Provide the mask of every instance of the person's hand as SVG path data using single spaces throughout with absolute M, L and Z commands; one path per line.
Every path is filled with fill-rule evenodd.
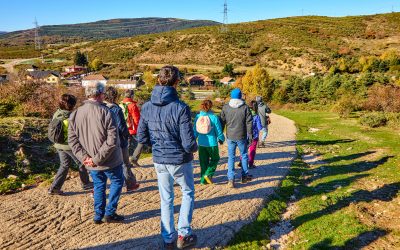
M 90 157 L 86 157 L 86 158 L 83 163 L 85 166 L 94 167 L 95 167 L 95 165 L 92 158 Z

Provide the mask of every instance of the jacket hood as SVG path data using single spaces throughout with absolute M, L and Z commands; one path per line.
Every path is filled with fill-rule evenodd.
M 63 120 L 68 119 L 71 113 L 71 111 L 64 110 L 60 109 L 58 109 L 55 113 L 53 117 L 55 119 Z
M 261 100 L 259 103 L 258 101 L 258 106 L 264 106 L 265 105 Z
M 175 101 L 179 99 L 178 96 L 176 89 L 174 87 L 166 86 L 161 86 L 157 85 L 159 86 L 155 86 L 152 92 L 151 101 L 151 103 L 157 106 L 164 106 Z
M 239 99 L 231 99 L 229 102 L 229 106 L 233 108 L 238 108 L 244 105 L 246 103 L 243 100 Z

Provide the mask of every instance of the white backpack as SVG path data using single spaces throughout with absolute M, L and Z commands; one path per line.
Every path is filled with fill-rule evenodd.
M 197 119 L 196 124 L 196 131 L 200 134 L 209 134 L 211 131 L 212 130 L 211 121 L 209 117 L 210 116 L 201 116 Z

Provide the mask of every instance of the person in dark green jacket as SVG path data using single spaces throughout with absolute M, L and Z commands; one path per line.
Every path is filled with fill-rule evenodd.
M 53 116 L 53 119 L 57 119 L 62 120 L 64 137 L 65 144 L 60 144 L 56 143 L 54 146 L 59 154 L 60 162 L 60 166 L 56 175 L 48 191 L 49 194 L 54 195 L 64 195 L 63 191 L 61 189 L 67 177 L 70 166 L 74 163 L 79 166 L 79 174 L 83 190 L 93 190 L 93 184 L 94 183 L 90 182 L 88 173 L 85 167 L 73 154 L 71 149 L 68 144 L 68 120 L 71 113 L 75 106 L 77 101 L 75 96 L 68 94 L 63 94 L 60 99 L 59 104 L 59 108 Z
M 194 134 L 198 141 L 199 154 L 199 158 L 201 169 L 201 184 L 213 184 L 212 178 L 214 174 L 220 159 L 218 143 L 223 144 L 225 138 L 221 124 L 218 117 L 211 110 L 213 105 L 210 100 L 204 100 L 201 105 L 201 111 L 196 117 L 194 123 Z

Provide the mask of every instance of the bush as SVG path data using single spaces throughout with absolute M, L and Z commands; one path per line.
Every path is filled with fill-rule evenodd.
M 389 86 L 375 85 L 369 89 L 368 94 L 368 99 L 364 106 L 365 109 L 372 111 L 395 112 L 400 112 L 400 87 L 388 85 Z
M 22 183 L 18 178 L 16 179 L 7 179 L 5 178 L 0 180 L 0 194 L 3 194 L 12 190 L 17 190 L 15 189 L 21 188 Z
M 384 113 L 374 112 L 372 113 L 367 113 L 361 116 L 360 119 L 360 123 L 365 126 L 370 126 L 368 127 L 374 128 L 382 126 L 385 126 L 387 123 L 387 119 Z
M 355 96 L 349 95 L 344 95 L 346 96 L 342 96 L 340 100 L 333 106 L 333 111 L 338 113 L 340 117 L 345 118 L 349 117 L 349 116 L 351 113 L 352 112 L 360 110 L 361 106 L 361 100 Z

